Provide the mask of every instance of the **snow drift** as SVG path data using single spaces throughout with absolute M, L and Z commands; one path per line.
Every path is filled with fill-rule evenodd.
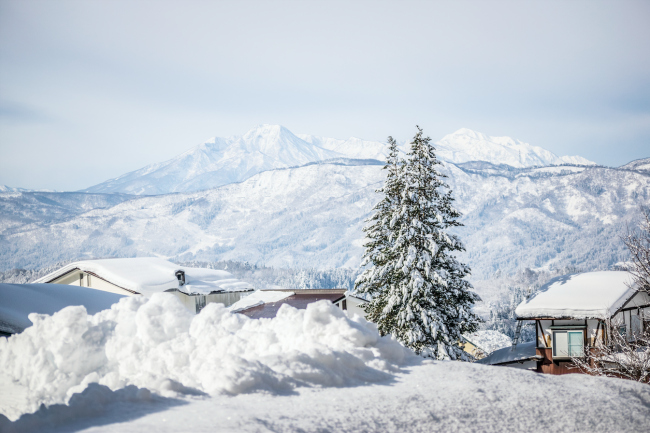
M 325 301 L 310 304 L 305 311 L 283 305 L 276 318 L 255 320 L 230 312 L 221 304 L 210 303 L 197 315 L 191 314 L 172 294 L 160 293 L 150 297 L 125 297 L 108 309 L 90 317 L 83 306 L 68 307 L 50 316 L 30 314 L 34 324 L 22 333 L 0 341 L 0 375 L 3 383 L 10 381 L 28 390 L 24 407 L 11 409 L 12 416 L 37 410 L 41 404 L 50 405 L 68 402 L 73 394 L 81 392 L 91 383 L 97 383 L 115 390 L 131 385 L 151 390 L 163 396 L 181 393 L 238 394 L 256 391 L 285 394 L 298 386 L 339 387 L 386 380 L 415 355 L 391 338 L 379 336 L 374 325 L 359 317 L 349 318 L 339 308 Z

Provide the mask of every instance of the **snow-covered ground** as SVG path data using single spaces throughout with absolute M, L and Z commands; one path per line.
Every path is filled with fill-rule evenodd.
M 173 296 L 161 293 L 149 299 L 125 298 L 108 310 L 88 317 L 82 307 L 69 307 L 50 317 L 44 315 L 23 333 L 0 341 L 0 414 L 0 432 L 25 431 L 248 431 L 255 432 L 302 431 L 306 432 L 445 431 L 563 431 L 580 432 L 643 431 L 650 422 L 650 387 L 629 381 L 575 375 L 546 376 L 522 370 L 448 361 L 429 361 L 418 358 L 390 338 L 379 337 L 374 326 L 359 318 L 348 318 L 343 311 L 324 301 L 300 311 L 284 305 L 276 318 L 255 320 L 230 312 L 216 304 L 209 304 L 199 315 L 191 316 Z

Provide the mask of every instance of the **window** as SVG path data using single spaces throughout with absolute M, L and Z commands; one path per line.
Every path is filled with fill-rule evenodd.
M 347 310 L 347 300 L 343 300 L 342 303 L 342 308 L 343 310 Z
M 583 335 L 582 331 L 576 331 L 578 332 L 572 331 L 574 332 L 568 332 L 568 350 L 569 356 L 577 357 L 583 355 Z
M 584 335 L 582 330 L 578 331 L 562 330 L 564 331 L 553 331 L 553 357 L 564 358 L 582 356 L 584 343 L 583 335 Z
M 632 314 L 631 317 L 631 330 L 633 335 L 638 335 L 641 331 L 641 321 L 639 315 Z

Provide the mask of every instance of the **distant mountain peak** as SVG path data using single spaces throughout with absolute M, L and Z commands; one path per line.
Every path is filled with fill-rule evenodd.
M 451 162 L 460 163 L 472 161 L 484 161 L 496 164 L 505 164 L 520 168 L 534 166 L 558 165 L 567 163 L 587 165 L 593 165 L 594 163 L 580 156 L 566 156 L 560 157 L 552 152 L 538 146 L 535 146 L 507 136 L 491 136 L 466 128 L 462 128 L 452 133 L 447 135 L 435 143 L 440 158 Z
M 281 125 L 269 124 L 260 124 L 251 129 L 245 133 L 242 137 L 252 136 L 257 135 L 272 134 L 276 134 L 287 133 L 293 135 L 288 129 Z
M 455 136 L 469 136 L 478 139 L 484 139 L 484 140 L 489 138 L 487 135 L 477 131 L 471 130 L 473 129 L 465 128 L 463 127 L 452 133 L 444 137 Z

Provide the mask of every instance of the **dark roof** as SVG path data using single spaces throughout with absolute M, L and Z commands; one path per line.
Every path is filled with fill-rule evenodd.
M 327 300 L 336 303 L 345 298 L 345 290 L 331 289 L 325 289 L 323 290 L 295 290 L 295 294 L 277 302 L 266 303 L 262 305 L 249 308 L 238 312 L 239 313 L 254 319 L 265 318 L 275 318 L 278 310 L 284 303 L 298 309 L 306 309 L 308 304 L 322 300 Z

